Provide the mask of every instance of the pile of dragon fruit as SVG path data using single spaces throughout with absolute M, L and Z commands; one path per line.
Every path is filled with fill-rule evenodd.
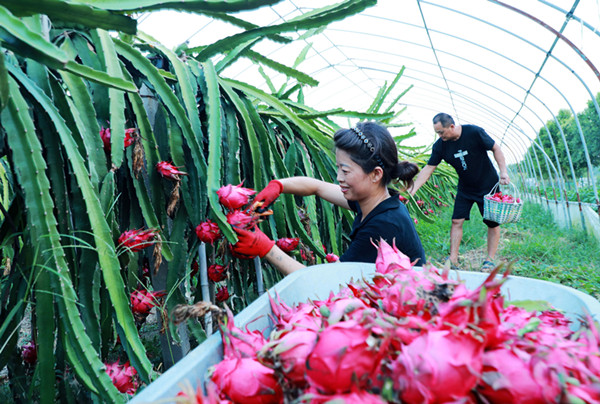
M 205 392 L 186 390 L 179 393 L 178 402 L 210 403 L 417 403 L 600 403 L 600 338 L 598 327 L 589 315 L 580 319 L 581 325 L 573 332 L 568 318 L 545 302 L 538 302 L 541 309 L 532 311 L 505 302 L 499 288 L 509 278 L 497 268 L 474 290 L 468 290 L 462 281 L 449 279 L 449 273 L 430 266 L 415 270 L 407 257 L 384 241 L 380 241 L 375 276 L 371 279 L 349 284 L 337 294 L 331 293 L 327 300 L 305 302 L 292 307 L 270 296 L 274 327 L 268 339 L 259 331 L 244 330 L 235 326 L 231 312 L 221 320 L 224 359 L 210 369 Z
M 505 203 L 521 203 L 521 199 L 519 197 L 515 198 L 512 195 L 508 194 L 503 194 L 501 191 L 497 192 L 492 195 L 487 195 L 485 198 L 493 201 Z

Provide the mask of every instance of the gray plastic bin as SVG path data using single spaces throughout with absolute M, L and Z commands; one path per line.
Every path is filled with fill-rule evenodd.
M 354 263 L 319 264 L 294 272 L 267 291 L 273 297 L 277 291 L 282 301 L 291 306 L 309 299 L 326 300 L 331 291 L 336 292 L 351 279 L 357 280 L 364 276 L 368 278 L 375 272 L 375 264 Z M 153 402 L 173 397 L 181 390 L 181 383 L 187 381 L 195 388 L 205 377 L 207 369 L 222 359 L 222 345 L 220 333 L 217 332 L 210 337 L 129 401 L 136 404 Z M 588 295 L 569 287 L 545 281 L 514 276 L 510 276 L 508 281 L 501 288 L 507 300 L 546 300 L 573 320 L 586 311 L 600 319 L 600 302 Z M 252 330 L 264 330 L 267 334 L 273 326 L 268 315 L 271 311 L 267 294 L 263 294 L 235 317 L 235 325 L 240 328 L 250 323 L 248 328 Z M 479 272 L 461 271 L 451 271 L 451 278 L 464 280 L 467 287 L 473 289 L 480 285 L 489 274 Z

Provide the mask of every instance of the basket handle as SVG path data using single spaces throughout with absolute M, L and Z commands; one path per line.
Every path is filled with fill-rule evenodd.
M 507 186 L 499 183 L 501 182 L 497 182 L 494 186 L 486 196 L 490 196 L 497 192 L 496 191 L 496 190 L 500 190 L 500 186 Z M 508 185 L 511 187 L 512 196 L 514 196 L 516 198 L 521 196 L 518 195 L 518 191 L 514 184 L 511 182 L 510 181 Z

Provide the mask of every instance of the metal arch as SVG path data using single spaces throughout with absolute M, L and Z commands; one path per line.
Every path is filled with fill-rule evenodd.
M 600 73 L 586 55 L 574 44 L 567 38 L 561 34 L 565 26 L 564 24 L 562 29 L 561 27 L 561 32 L 557 31 L 543 21 L 537 18 L 526 12 L 515 7 L 509 5 L 498 0 L 487 0 L 500 5 L 508 9 L 524 16 L 532 20 L 551 32 L 571 47 L 588 65 L 600 82 Z M 576 0 L 572 8 L 572 11 L 567 14 L 566 15 L 568 21 L 570 15 L 572 15 L 580 0 Z M 551 48 L 548 52 L 551 52 L 557 42 L 555 41 Z
M 600 37 L 600 31 L 596 28 L 593 27 L 588 23 L 582 19 L 567 11 L 547 1 L 543 0 L 539 0 L 537 1 L 560 12 L 569 18 L 574 20 L 578 22 L 587 28 L 592 32 Z

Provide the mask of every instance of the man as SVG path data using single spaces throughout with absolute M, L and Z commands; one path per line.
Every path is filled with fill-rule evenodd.
M 454 207 L 450 237 L 450 264 L 453 269 L 458 268 L 458 256 L 460 243 L 462 239 L 464 221 L 470 219 L 470 213 L 473 203 L 477 203 L 480 211 L 483 216 L 483 197 L 498 183 L 506 185 L 510 182 L 506 167 L 505 157 L 499 145 L 486 133 L 484 129 L 474 125 L 464 125 L 456 124 L 451 116 L 445 113 L 439 113 L 433 119 L 433 128 L 440 138 L 434 143 L 430 158 L 427 164 L 418 175 L 410 192 L 413 196 L 421 186 L 427 181 L 442 159 L 451 165 L 457 172 L 459 179 Z M 495 267 L 494 260 L 500 237 L 500 229 L 498 223 L 486 220 L 482 221 L 488 226 L 487 243 L 487 256 L 482 265 L 482 270 L 489 270 Z M 491 150 L 500 170 L 500 179 L 488 155 L 487 150 Z

